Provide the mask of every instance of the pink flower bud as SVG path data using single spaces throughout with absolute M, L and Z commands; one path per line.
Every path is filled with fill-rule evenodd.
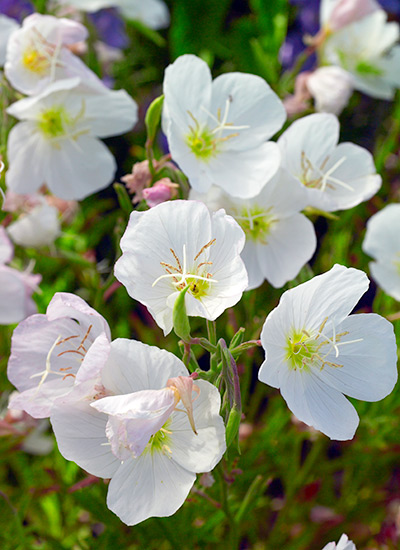
M 170 178 L 165 177 L 156 182 L 153 187 L 149 188 L 143 190 L 143 197 L 147 202 L 148 206 L 151 208 L 176 196 L 177 194 L 176 188 L 179 188 L 178 184 L 172 183 Z
M 120 179 L 125 183 L 127 188 L 130 193 L 135 194 L 133 201 L 134 204 L 139 203 L 143 198 L 143 190 L 151 184 L 152 177 L 150 172 L 149 165 L 149 161 L 145 160 L 134 164 L 132 169 L 132 173 L 124 176 Z
M 306 86 L 309 92 L 314 97 L 316 111 L 332 113 L 338 116 L 347 104 L 353 91 L 353 79 L 350 73 L 339 67 L 335 66 L 328 66 L 316 69 L 313 73 L 309 75 L 306 82 Z

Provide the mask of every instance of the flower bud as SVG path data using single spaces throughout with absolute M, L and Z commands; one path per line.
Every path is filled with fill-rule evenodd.
M 308 76 L 306 83 L 307 89 L 314 98 L 316 111 L 332 113 L 338 116 L 347 104 L 353 91 L 353 80 L 351 74 L 339 67 L 335 66 L 319 67 Z
M 149 207 L 151 208 L 166 201 L 171 199 L 177 195 L 176 187 L 177 189 L 179 184 L 172 183 L 169 177 L 164 177 L 155 183 L 153 187 L 149 188 L 143 190 L 143 197 L 146 201 Z

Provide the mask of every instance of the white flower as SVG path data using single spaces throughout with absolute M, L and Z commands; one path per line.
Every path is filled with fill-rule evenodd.
M 356 550 L 356 547 L 354 543 L 348 539 L 347 535 L 343 534 L 342 535 L 337 544 L 337 545 L 333 542 L 328 543 L 322 550 Z
M 33 209 L 27 213 L 22 215 L 14 222 L 7 227 L 7 232 L 15 243 L 21 246 L 37 248 L 51 245 L 54 241 L 61 233 L 60 221 L 57 208 L 51 205 L 42 197 L 39 205 L 33 207 Z
M 64 457 L 74 461 L 88 472 L 100 477 L 111 478 L 107 499 L 107 506 L 129 525 L 134 525 L 150 517 L 170 516 L 182 505 L 196 478 L 196 473 L 213 470 L 225 451 L 224 425 L 219 413 L 221 401 L 217 388 L 203 380 L 193 382 L 182 362 L 171 353 L 136 341 L 118 339 L 112 342 L 109 359 L 90 388 L 89 378 L 83 385 L 87 393 L 78 386 L 62 402 L 58 402 L 52 411 L 51 420 L 59 448 Z
M 166 28 L 169 24 L 169 13 L 166 4 L 161 0 L 58 0 L 60 3 L 75 7 L 80 10 L 94 12 L 104 8 L 114 7 L 119 9 L 124 17 L 135 20 L 139 20 L 151 28 L 156 29 Z
M 327 112 L 339 115 L 348 103 L 353 91 L 353 79 L 350 73 L 340 67 L 334 66 L 319 67 L 307 77 L 306 83 L 306 87 L 315 100 L 315 109 L 319 112 Z
M 374 0 L 322 0 L 320 7 L 320 15 L 321 25 L 326 33 L 330 33 L 338 30 L 369 15 L 375 11 L 380 9 L 379 3 Z
M 77 57 L 68 49 L 69 45 L 85 40 L 88 35 L 88 31 L 82 24 L 68 19 L 34 13 L 24 19 L 22 27 L 14 32 L 8 41 L 5 68 L 5 75 L 15 89 L 28 95 L 36 95 L 45 89 L 47 85 L 56 80 L 77 76 L 82 78 L 81 87 L 90 87 L 100 91 L 105 87 L 95 74 Z
M 205 62 L 192 55 L 183 55 L 165 70 L 164 87 L 163 130 L 166 135 L 173 160 L 177 162 L 189 179 L 191 185 L 196 191 L 206 192 L 213 183 L 230 194 L 242 198 L 248 198 L 256 195 L 267 181 L 277 172 L 280 160 L 276 144 L 266 141 L 282 127 L 286 117 L 285 110 L 280 100 L 263 79 L 254 75 L 239 73 L 230 73 L 221 75 L 212 82 L 210 70 Z
M 318 113 L 307 116 L 296 121 L 282 134 L 278 141 L 282 156 L 282 166 L 306 187 L 308 195 L 308 205 L 326 211 L 333 211 L 347 209 L 357 205 L 373 196 L 381 186 L 381 178 L 376 172 L 372 155 L 365 149 L 355 144 L 346 142 L 337 145 L 339 138 L 339 121 L 333 114 Z
M 6 59 L 6 55 L 7 45 L 9 38 L 13 32 L 19 28 L 19 25 L 14 19 L 10 18 L 3 14 L 0 14 L 0 66 L 4 65 Z
M 104 318 L 77 296 L 67 293 L 56 293 L 50 303 L 45 314 L 32 315 L 19 324 L 13 333 L 10 358 L 8 365 L 8 378 L 21 393 L 10 398 L 10 408 L 24 410 L 36 418 L 48 417 L 55 401 L 70 392 L 73 385 L 79 378 L 80 365 L 85 365 L 86 370 L 98 368 L 106 361 L 110 338 L 110 330 Z
M 245 232 L 246 238 L 246 243 L 241 256 L 247 269 L 249 280 L 248 289 L 258 288 L 266 278 L 274 287 L 279 288 L 296 276 L 303 265 L 310 259 L 316 248 L 316 237 L 312 223 L 300 212 L 307 204 L 307 195 L 304 189 L 293 177 L 286 173 L 279 171 L 272 181 L 265 185 L 257 196 L 251 199 L 243 200 L 232 198 L 216 187 L 212 187 L 207 195 L 191 193 L 190 197 L 203 201 L 212 211 L 224 207 L 227 213 L 235 219 Z
M 173 306 L 180 291 L 188 286 L 185 298 L 187 314 L 191 316 L 200 316 L 213 321 L 228 307 L 235 305 L 239 300 L 248 283 L 246 270 L 240 256 L 245 240 L 244 233 L 235 221 L 222 210 L 211 214 L 205 205 L 196 201 L 182 201 L 178 200 L 163 203 L 145 212 L 132 212 L 126 231 L 121 240 L 122 255 L 115 265 L 115 274 L 118 280 L 125 285 L 130 296 L 145 305 L 165 334 L 171 332 Z
M 369 264 L 371 275 L 378 285 L 382 287 L 384 291 L 398 301 L 400 301 L 400 204 L 390 204 L 374 215 L 368 220 L 366 233 L 362 248 L 364 252 L 373 257 L 376 261 Z
M 369 286 L 366 274 L 356 269 L 335 265 L 330 271 L 284 293 L 278 306 L 268 316 L 261 332 L 261 341 L 266 353 L 266 358 L 259 372 L 259 379 L 275 388 L 279 388 L 290 409 L 298 419 L 324 433 L 332 439 L 347 440 L 353 437 L 359 422 L 357 412 L 344 395 L 368 401 L 379 401 L 391 392 L 397 379 L 397 356 L 396 343 L 392 325 L 386 319 L 375 314 L 348 315 Z
M 40 95 L 20 100 L 9 107 L 6 112 L 23 121 L 12 128 L 8 140 L 8 150 L 9 168 L 6 174 L 6 183 L 9 189 L 21 194 L 34 192 L 44 184 L 57 196 L 64 199 L 81 199 L 105 187 L 111 182 L 116 168 L 115 159 L 105 145 L 97 139 L 119 134 L 128 131 L 137 122 L 137 106 L 133 99 L 123 90 L 94 94 L 85 92 L 79 89 L 80 81 L 77 77 L 55 82 L 47 87 Z
M 392 99 L 396 88 L 400 87 L 400 46 L 396 44 L 399 38 L 399 25 L 395 22 L 387 22 L 387 14 L 382 10 L 378 10 L 365 17 L 350 24 L 328 36 L 321 48 L 321 57 L 324 64 L 337 65 L 341 67 L 352 74 L 354 88 L 373 97 L 385 99 Z

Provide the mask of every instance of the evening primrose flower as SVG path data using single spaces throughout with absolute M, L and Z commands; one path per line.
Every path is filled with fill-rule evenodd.
M 354 543 L 348 539 L 347 535 L 343 534 L 342 535 L 337 544 L 333 542 L 328 543 L 322 550 L 356 550 L 356 547 Z
M 146 306 L 158 325 L 168 334 L 172 328 L 172 316 L 174 303 L 180 291 L 188 287 L 185 297 L 186 308 L 188 316 L 200 316 L 213 321 L 228 307 L 235 305 L 239 300 L 248 283 L 246 269 L 239 255 L 244 245 L 245 236 L 238 224 L 222 210 L 211 214 L 205 205 L 196 201 L 185 201 L 177 200 L 163 203 L 145 212 L 132 212 L 126 231 L 121 240 L 122 255 L 115 265 L 115 275 L 120 282 L 125 285 L 130 296 Z
M 232 216 L 242 228 L 246 236 L 246 242 L 241 255 L 247 269 L 249 280 L 248 289 L 258 288 L 266 278 L 276 288 L 282 287 L 286 282 L 294 278 L 306 262 L 310 259 L 316 248 L 316 238 L 313 224 L 300 212 L 307 204 L 307 195 L 303 187 L 289 174 L 279 170 L 273 180 L 265 185 L 257 196 L 251 199 L 235 199 L 214 186 L 207 194 L 197 194 L 193 192 L 189 197 L 203 201 L 212 210 L 216 210 L 223 206 L 228 214 Z
M 37 248 L 45 246 L 50 246 L 61 233 L 61 228 L 58 211 L 56 207 L 48 204 L 44 197 L 38 197 L 40 202 L 28 212 L 20 215 L 18 219 L 10 224 L 7 228 L 7 232 L 15 243 L 21 246 Z
M 207 472 L 213 469 L 222 457 L 226 447 L 223 421 L 219 413 L 221 401 L 217 388 L 205 381 L 192 379 L 182 362 L 169 352 L 133 340 L 117 339 L 111 343 L 109 358 L 98 372 L 91 391 L 89 379 L 76 386 L 70 394 L 56 404 L 51 415 L 51 421 L 60 451 L 67 460 L 73 460 L 88 472 L 100 477 L 111 478 L 108 490 L 107 505 L 125 524 L 134 525 L 150 517 L 170 516 L 182 505 L 196 478 L 196 473 Z
M 366 16 L 351 23 L 328 35 L 327 39 L 322 44 L 320 50 L 320 56 L 323 64 L 340 66 L 352 75 L 354 88 L 370 96 L 388 100 L 393 99 L 395 90 L 400 87 L 400 47 L 397 43 L 400 35 L 398 22 L 387 22 L 387 14 L 382 9 L 378 9 Z M 365 6 L 371 2 L 364 2 Z
M 326 113 L 318 113 L 307 116 L 296 121 L 280 136 L 278 143 L 282 156 L 282 166 L 300 182 L 306 188 L 308 196 L 308 205 L 324 211 L 333 211 L 351 208 L 370 198 L 377 192 L 381 185 L 381 178 L 376 172 L 372 155 L 365 149 L 352 143 L 338 143 L 339 137 L 339 122 L 336 116 Z
M 80 81 L 77 77 L 55 82 L 49 86 L 39 95 L 17 101 L 8 108 L 7 112 L 22 121 L 12 128 L 8 140 L 8 150 L 9 168 L 6 174 L 6 183 L 9 189 L 21 194 L 34 192 L 44 184 L 57 196 L 64 199 L 74 199 L 79 200 L 107 186 L 112 180 L 116 167 L 115 159 L 105 145 L 97 139 L 119 134 L 129 130 L 137 122 L 137 106 L 133 99 L 123 90 L 100 93 L 87 93 L 79 89 Z
M 376 261 L 369 263 L 371 275 L 378 285 L 382 287 L 384 291 L 398 301 L 400 301 L 400 204 L 390 204 L 374 215 L 368 220 L 366 233 L 362 248 L 364 252 L 373 257 Z
M 347 440 L 353 437 L 359 422 L 356 410 L 343 394 L 367 401 L 379 401 L 391 392 L 397 379 L 397 358 L 396 343 L 392 325 L 384 318 L 375 314 L 348 315 L 370 285 L 366 275 L 358 270 L 335 265 L 331 270 L 284 293 L 278 306 L 268 316 L 261 332 L 261 341 L 266 353 L 266 358 L 259 371 L 259 380 L 280 390 L 290 409 L 298 419 L 322 432 L 332 439 Z
M 81 86 L 89 86 L 101 90 L 104 86 L 95 74 L 77 57 L 72 53 L 68 47 L 75 43 L 83 41 L 88 37 L 88 30 L 81 24 L 73 20 L 35 13 L 24 19 L 22 27 L 14 32 L 8 41 L 7 48 L 6 61 L 4 69 L 6 77 L 15 89 L 27 95 L 35 95 L 44 90 L 46 86 L 56 80 L 77 76 L 82 78 Z
M 283 104 L 265 81 L 258 76 L 239 73 L 230 73 L 221 75 L 212 82 L 211 72 L 206 63 L 193 55 L 183 55 L 165 70 L 164 87 L 163 130 L 167 137 L 172 158 L 187 176 L 192 187 L 199 192 L 206 192 L 213 183 L 231 195 L 242 198 L 248 198 L 256 195 L 267 181 L 275 174 L 279 166 L 280 159 L 276 144 L 266 141 L 283 126 L 286 116 Z
M 21 393 L 10 399 L 10 408 L 24 410 L 36 418 L 48 417 L 55 401 L 70 391 L 78 374 L 80 366 L 85 363 L 87 369 L 101 365 L 110 340 L 110 330 L 104 318 L 77 296 L 67 293 L 56 293 L 50 303 L 45 314 L 32 315 L 19 324 L 12 335 L 11 354 L 8 365 L 8 378 Z

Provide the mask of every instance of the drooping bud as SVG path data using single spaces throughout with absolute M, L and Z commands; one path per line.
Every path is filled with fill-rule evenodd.
M 347 104 L 353 91 L 353 80 L 352 75 L 340 67 L 336 66 L 326 66 L 317 69 L 309 75 L 305 83 L 308 90 L 315 100 L 315 107 L 317 112 L 327 112 L 339 115 Z
M 176 389 L 179 395 L 181 401 L 185 409 L 191 426 L 194 433 L 197 435 L 197 432 L 195 426 L 193 412 L 193 402 L 194 400 L 192 396 L 194 390 L 197 394 L 198 397 L 200 393 L 200 388 L 193 383 L 193 379 L 189 376 L 177 376 L 179 377 L 172 378 L 167 381 L 167 387 L 171 387 Z
M 151 208 L 155 206 L 173 198 L 177 195 L 177 188 L 180 186 L 177 184 L 172 182 L 169 177 L 164 177 L 155 183 L 151 188 L 147 188 L 143 190 L 142 194 L 148 205 Z

